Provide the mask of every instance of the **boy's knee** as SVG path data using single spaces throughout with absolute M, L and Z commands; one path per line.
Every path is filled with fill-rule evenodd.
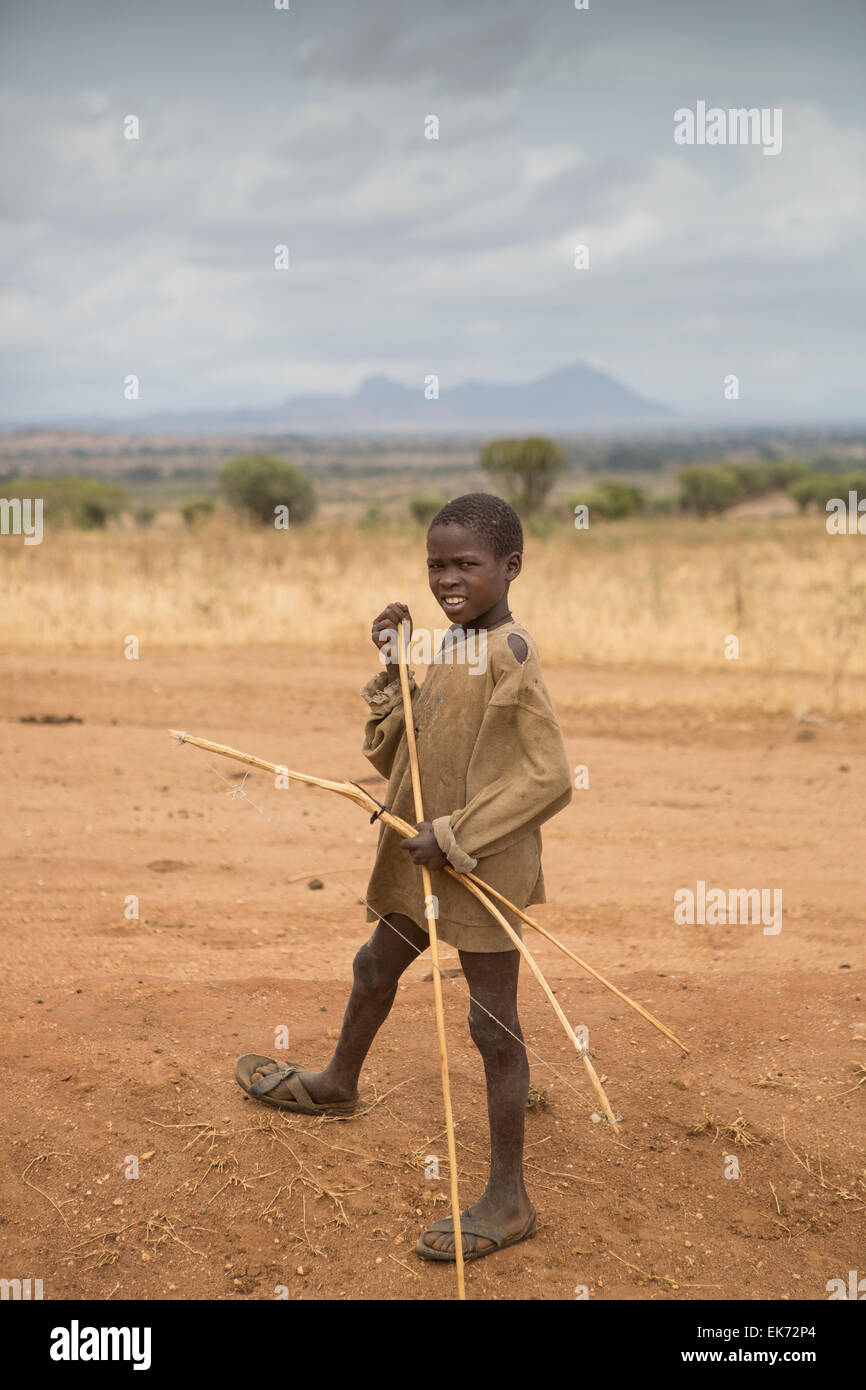
M 473 1002 L 468 1015 L 469 1029 L 473 1042 L 482 1054 L 496 1054 L 508 1052 L 515 1049 L 522 1050 L 522 1045 L 516 1037 L 512 1036 L 516 1031 L 517 1021 L 516 1017 L 511 1021 L 506 1020 L 505 1027 L 488 1012 Z
M 368 940 L 356 953 L 353 963 L 354 980 L 363 987 L 368 994 L 381 998 L 385 998 L 396 990 L 397 980 L 392 970 L 388 967 Z

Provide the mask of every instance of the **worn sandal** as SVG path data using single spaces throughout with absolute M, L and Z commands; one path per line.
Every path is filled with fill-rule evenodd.
M 298 1064 L 277 1062 L 271 1058 L 255 1054 L 246 1054 L 238 1059 L 235 1066 L 235 1079 L 248 1095 L 269 1105 L 295 1112 L 311 1115 L 349 1116 L 357 1109 L 358 1095 L 351 1101 L 318 1104 L 313 1100 L 300 1080 L 298 1073 L 301 1069 Z M 269 1093 L 281 1082 L 285 1083 L 294 1098 L 289 1100 L 272 1097 Z M 252 1075 L 257 1069 L 268 1064 L 276 1066 L 277 1070 L 253 1082 Z
M 523 1230 L 513 1235 L 509 1236 L 500 1228 L 471 1216 L 468 1211 L 461 1213 L 461 1231 L 464 1249 L 464 1262 L 483 1257 L 535 1236 L 537 1228 L 537 1215 L 534 1209 L 529 1220 Z M 446 1217 L 435 1222 L 422 1234 L 416 1246 L 416 1253 L 426 1260 L 455 1262 L 456 1250 L 436 1250 L 427 1245 L 424 1238 L 428 1234 L 453 1234 L 453 1217 Z M 495 1243 L 484 1249 L 478 1250 L 478 1237 L 482 1237 Z

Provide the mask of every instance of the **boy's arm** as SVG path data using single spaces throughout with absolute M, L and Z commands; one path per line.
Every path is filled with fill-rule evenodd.
M 362 751 L 379 773 L 386 778 L 390 777 L 395 755 L 405 732 L 399 664 L 392 659 L 398 655 L 398 631 L 402 632 L 403 640 L 408 644 L 412 630 L 411 614 L 405 602 L 393 601 L 372 622 L 371 635 L 384 666 L 360 691 L 371 709 L 365 728 L 365 736 Z M 413 705 L 417 689 L 414 680 L 414 672 L 410 669 L 408 673 L 409 690 Z
M 395 680 L 390 678 L 390 668 L 382 670 L 362 687 L 361 694 L 369 705 L 370 713 L 365 726 L 365 734 L 362 752 L 382 776 L 389 778 L 397 750 L 405 734 L 405 725 L 399 676 Z M 418 689 L 414 680 L 414 671 L 408 671 L 410 692 L 413 703 Z

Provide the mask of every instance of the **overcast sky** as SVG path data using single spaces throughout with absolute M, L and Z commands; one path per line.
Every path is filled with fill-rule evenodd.
M 0 419 L 46 421 L 60 416 L 269 405 L 299 392 L 352 390 L 365 375 L 382 371 L 409 385 L 438 373 L 442 391 L 467 379 L 523 380 L 584 360 L 679 412 L 727 418 L 864 418 L 864 231 L 866 227 L 865 0 L 592 0 L 582 12 L 569 0 L 297 0 L 278 11 L 271 0 L 65 0 L 58 5 L 2 0 L 0 38 L 4 138 Z M 673 111 L 699 103 L 782 109 L 782 153 L 768 157 L 759 145 L 677 145 Z M 141 379 L 139 406 L 125 405 L 122 381 L 131 372 Z M 740 376 L 740 401 L 722 400 L 726 373 Z M 274 246 L 289 246 L 289 271 L 274 270 Z M 589 246 L 590 269 L 574 269 L 575 245 Z M 140 140 L 124 139 L 124 117 L 140 120 Z M 439 117 L 439 140 L 424 139 L 428 115 Z

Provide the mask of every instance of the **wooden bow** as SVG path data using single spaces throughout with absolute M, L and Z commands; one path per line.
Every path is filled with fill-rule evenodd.
M 415 838 L 417 828 L 392 813 L 362 788 L 352 782 L 330 780 L 299 772 L 218 743 L 180 731 L 169 730 L 170 735 L 180 743 L 192 745 L 201 749 L 277 775 L 283 775 L 292 780 L 338 793 L 397 831 L 405 838 Z M 618 988 L 525 912 L 473 873 L 462 874 L 447 865 L 443 870 L 464 885 L 468 891 L 486 906 L 493 917 L 509 931 L 508 925 L 489 899 L 494 898 L 547 940 L 609 991 L 638 1013 L 684 1053 L 689 1054 L 689 1048 L 679 1040 L 673 1032 L 647 1009 Z

